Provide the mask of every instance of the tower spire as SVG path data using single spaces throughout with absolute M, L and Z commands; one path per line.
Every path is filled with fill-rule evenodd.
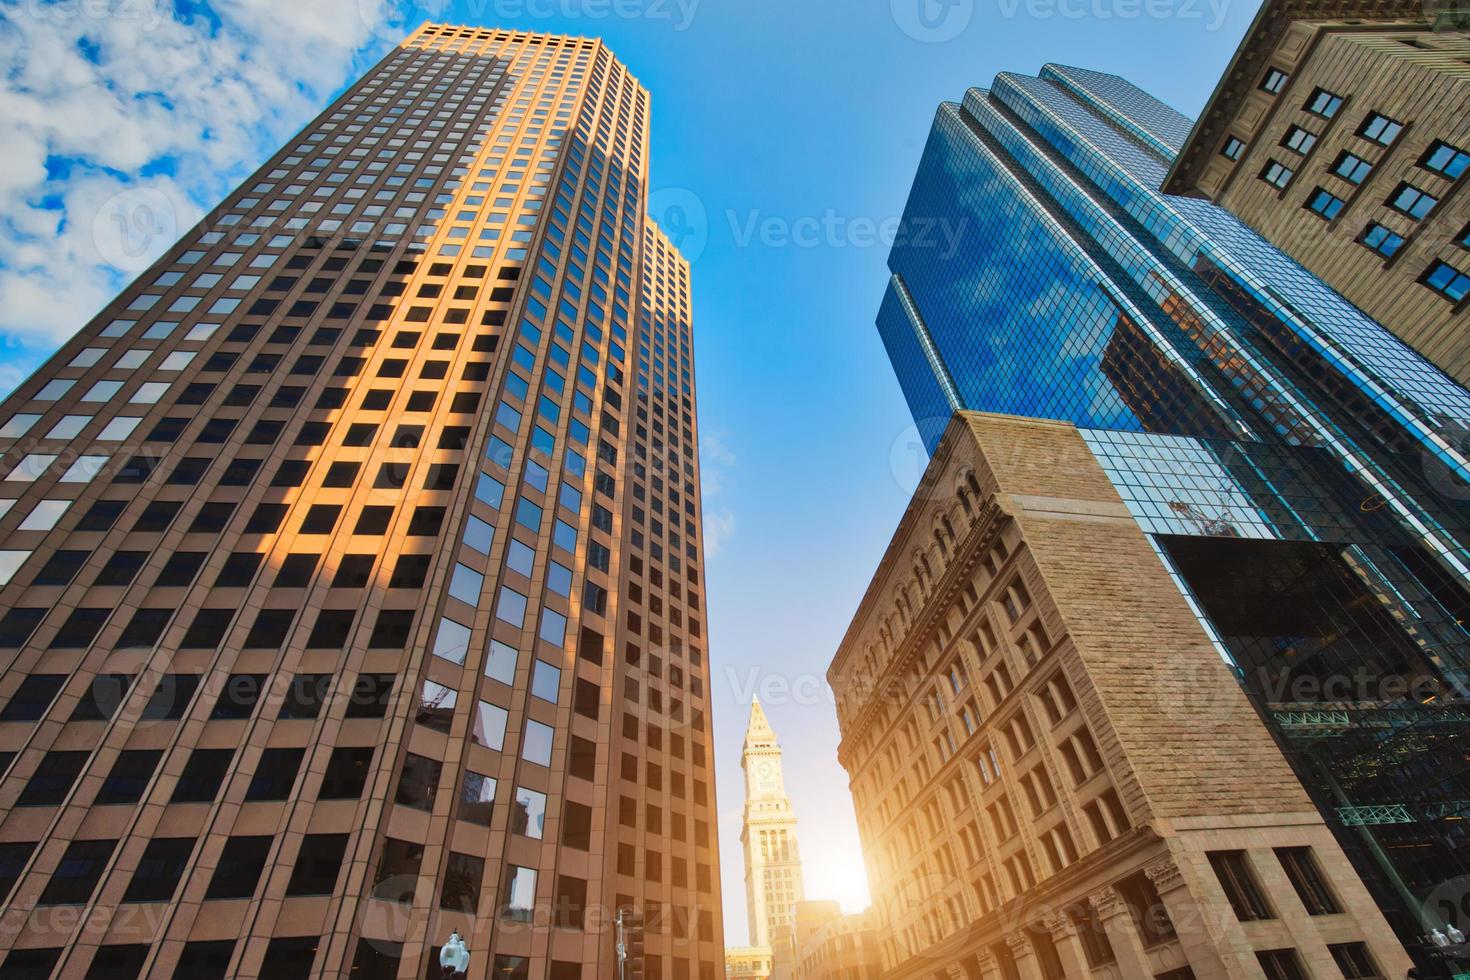
M 744 742 L 744 746 L 746 750 L 756 746 L 765 746 L 776 747 L 776 736 L 763 709 L 757 696 L 753 699 Z
M 796 818 L 783 785 L 781 748 L 758 697 L 753 698 L 742 754 L 742 768 L 745 773 L 745 801 L 742 834 L 746 871 L 747 901 L 751 941 L 754 946 L 769 946 L 778 928 L 791 924 L 791 906 L 804 898 L 799 850 L 796 838 Z

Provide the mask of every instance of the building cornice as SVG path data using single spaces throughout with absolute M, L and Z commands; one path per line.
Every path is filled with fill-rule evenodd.
M 844 732 L 839 748 L 839 760 L 850 770 L 849 761 L 844 758 L 847 746 L 865 735 L 879 713 L 880 692 L 888 690 L 890 684 L 899 684 L 908 667 L 938 628 L 966 583 L 972 580 L 975 567 L 997 538 L 1009 517 L 994 497 L 982 506 L 969 532 L 958 544 L 955 555 L 923 602 L 912 627 L 897 645 L 873 684 L 872 693 Z

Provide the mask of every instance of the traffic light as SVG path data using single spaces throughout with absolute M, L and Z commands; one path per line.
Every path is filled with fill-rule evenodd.
M 619 980 L 643 980 L 645 961 L 645 943 L 644 920 L 642 914 L 631 906 L 622 906 L 617 911 L 616 934 L 619 975 Z

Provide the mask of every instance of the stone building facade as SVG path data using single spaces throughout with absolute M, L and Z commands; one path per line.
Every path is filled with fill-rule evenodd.
M 1165 193 L 1199 195 L 1223 206 L 1464 385 L 1470 383 L 1470 200 L 1464 189 L 1470 169 L 1470 11 L 1456 11 L 1453 5 L 1353 0 L 1325 4 L 1270 0 L 1261 10 L 1164 183 Z
M 840 758 L 850 778 L 869 875 L 884 976 L 896 980 L 1019 980 L 1348 976 L 1401 977 L 1410 962 L 1307 794 L 1078 430 L 1071 424 L 964 412 L 951 422 L 829 669 L 842 731 Z

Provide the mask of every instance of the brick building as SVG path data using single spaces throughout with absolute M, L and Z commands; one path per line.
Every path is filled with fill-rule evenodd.
M 894 980 L 1078 980 L 1082 978 L 1401 977 L 1409 961 L 1326 825 L 1084 439 L 1071 424 L 961 412 L 946 431 L 827 674 L 838 697 L 842 763 L 849 773 L 869 874 L 884 977 Z

